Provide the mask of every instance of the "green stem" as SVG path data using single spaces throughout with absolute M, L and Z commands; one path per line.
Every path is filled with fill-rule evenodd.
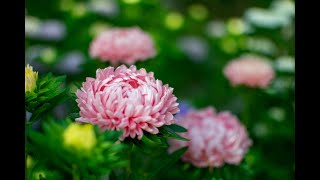
M 252 95 L 253 97 L 252 91 L 251 91 L 247 89 L 248 90 L 243 90 L 241 93 L 242 99 L 243 97 L 244 104 L 244 108 L 243 110 L 241 122 L 243 122 L 243 123 L 247 128 L 250 124 L 250 120 L 252 113 L 250 112 L 254 112 L 254 109 L 251 108 L 254 108 L 254 104 L 252 100 L 253 99 Z
M 76 169 L 78 168 L 75 166 L 73 166 L 72 175 L 72 180 L 80 180 L 80 178 L 79 174 L 78 174 Z

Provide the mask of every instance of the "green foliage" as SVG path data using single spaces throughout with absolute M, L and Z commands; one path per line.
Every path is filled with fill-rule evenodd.
M 37 87 L 34 92 L 26 92 L 25 95 L 25 100 L 26 110 L 31 113 L 33 114 L 28 122 L 28 123 L 32 123 L 38 120 L 42 116 L 43 116 L 50 110 L 59 104 L 63 102 L 69 98 L 68 95 L 68 91 L 67 89 L 62 87 L 64 82 L 65 82 L 66 76 L 61 76 L 55 77 L 51 74 L 53 73 L 48 73 L 48 74 L 41 78 L 37 81 Z
M 144 132 L 144 134 L 141 140 L 136 139 L 126 138 L 123 142 L 130 145 L 134 145 L 141 149 L 141 151 L 153 153 L 153 149 L 149 149 L 149 147 L 163 148 L 167 148 L 168 146 L 167 140 L 170 138 L 176 139 L 184 141 L 189 141 L 189 140 L 177 134 L 177 132 L 185 132 L 188 130 L 183 127 L 179 125 L 175 124 L 171 124 L 173 125 L 166 125 L 159 128 L 159 133 L 157 134 L 151 134 L 147 132 Z
M 31 170 L 28 170 L 28 177 L 33 177 L 38 171 L 44 171 L 48 168 L 52 171 L 56 171 L 60 173 L 64 179 L 74 178 L 89 179 L 98 179 L 105 175 L 107 175 L 114 169 L 124 167 L 129 163 L 123 156 L 126 154 L 122 153 L 126 150 L 127 146 L 116 141 L 121 133 L 114 131 L 110 131 L 103 133 L 98 132 L 98 129 L 95 129 L 95 134 L 97 138 L 97 143 L 90 152 L 79 151 L 69 147 L 64 144 L 63 135 L 66 127 L 72 123 L 70 120 L 60 121 L 59 122 L 52 119 L 49 119 L 42 124 L 42 132 L 37 132 L 29 128 L 28 128 L 26 133 L 27 139 L 26 149 L 28 154 L 33 158 L 36 163 Z

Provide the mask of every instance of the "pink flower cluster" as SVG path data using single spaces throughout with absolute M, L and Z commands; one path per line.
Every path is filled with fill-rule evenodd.
M 133 65 L 128 68 L 124 65 L 122 65 L 117 68 L 110 67 L 103 69 L 98 69 L 96 72 L 96 78 L 86 78 L 86 82 L 82 83 L 82 88 L 76 92 L 78 105 L 80 109 L 80 118 L 77 118 L 76 121 L 86 123 L 96 124 L 103 130 L 122 130 L 124 131 L 120 139 L 121 140 L 129 136 L 134 139 L 137 136 L 140 140 L 143 135 L 143 130 L 152 134 L 156 134 L 159 132 L 158 127 L 174 123 L 174 119 L 173 115 L 179 111 L 177 100 L 173 93 L 173 89 L 167 85 L 163 85 L 161 81 L 154 78 L 153 72 L 147 73 L 145 69 L 142 68 L 137 71 L 136 66 Z
M 130 65 L 134 63 L 139 60 L 145 60 L 148 58 L 154 57 L 156 53 L 154 47 L 153 42 L 150 36 L 137 27 L 131 28 L 116 28 L 108 30 L 103 32 L 94 39 L 90 47 L 89 53 L 92 58 L 98 58 L 103 61 L 110 61 L 111 65 L 116 65 L 120 63 L 124 63 Z
M 216 113 L 212 106 L 204 109 L 196 111 L 197 110 L 190 110 L 187 114 L 179 116 L 176 123 L 188 129 L 188 132 L 184 133 L 180 133 L 180 135 L 191 140 L 189 141 L 183 141 L 172 139 L 169 140 L 170 147 L 168 152 L 172 152 L 182 147 L 188 146 L 188 149 L 182 157 L 182 161 L 190 162 L 197 167 L 221 167 L 224 163 L 235 164 L 239 164 L 243 158 L 252 142 L 248 136 L 245 128 L 235 116 L 228 112 L 224 112 Z
M 227 64 L 224 70 L 224 74 L 230 81 L 233 86 L 242 84 L 251 87 L 259 87 L 264 88 L 268 86 L 274 77 L 275 75 L 274 71 L 271 65 L 266 61 L 262 59 L 256 57 L 250 56 L 246 56 L 233 60 Z

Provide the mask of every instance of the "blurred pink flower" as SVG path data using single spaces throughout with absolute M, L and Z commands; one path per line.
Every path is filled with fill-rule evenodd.
M 228 78 L 232 85 L 239 85 L 241 84 L 246 85 L 250 87 L 259 87 L 264 88 L 268 86 L 273 79 L 275 75 L 274 71 L 271 65 L 265 60 L 252 56 L 243 56 L 243 57 L 233 60 L 227 64 L 225 68 L 224 69 L 224 75 Z
M 182 161 L 190 162 L 197 167 L 221 167 L 224 163 L 235 164 L 239 164 L 243 158 L 252 142 L 248 136 L 245 128 L 235 116 L 228 112 L 224 112 L 216 113 L 212 106 L 204 109 L 196 111 L 197 110 L 190 110 L 186 115 L 177 117 L 176 123 L 188 129 L 188 132 L 184 133 L 180 133 L 180 135 L 191 140 L 189 141 L 183 141 L 172 139 L 168 140 L 170 145 L 169 150 L 170 153 L 182 147 L 188 146 L 188 149 L 182 157 Z
M 130 65 L 135 63 L 136 61 L 140 60 L 142 61 L 154 57 L 156 53 L 154 47 L 153 42 L 150 36 L 144 32 L 138 27 L 133 27 L 131 28 L 116 28 L 108 30 L 103 32 L 95 38 L 91 44 L 90 49 L 90 56 L 93 58 L 98 58 L 103 61 L 110 61 L 111 65 L 116 65 L 122 63 Z
M 173 114 L 179 112 L 178 103 L 176 102 L 177 98 L 172 93 L 174 89 L 166 85 L 162 85 L 162 81 L 155 79 L 153 72 L 147 73 L 145 69 L 142 68 L 137 71 L 136 66 L 133 65 L 128 68 L 124 65 L 122 65 L 117 68 L 111 67 L 103 69 L 98 69 L 96 72 L 96 78 L 87 77 L 85 82 L 83 84 L 81 90 L 77 90 L 76 94 L 78 98 L 76 101 L 80 109 L 80 118 L 77 118 L 76 121 L 86 123 L 96 124 L 103 130 L 123 130 L 123 134 L 120 138 L 120 141 L 129 136 L 134 139 L 137 136 L 140 140 L 143 135 L 143 130 L 152 134 L 156 134 L 159 132 L 158 127 L 174 123 L 174 119 Z

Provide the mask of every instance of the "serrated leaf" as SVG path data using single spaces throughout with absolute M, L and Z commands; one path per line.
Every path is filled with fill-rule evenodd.
M 190 140 L 179 135 L 169 128 L 165 128 L 165 126 L 159 129 L 160 131 L 164 136 L 165 137 L 167 137 L 181 140 L 185 141 L 189 141 Z
M 174 131 L 175 132 L 187 132 L 187 129 L 179 125 L 175 124 L 171 124 L 171 125 L 164 126 L 164 128 L 168 128 Z
M 47 96 L 56 91 L 60 89 L 57 88 L 60 88 L 58 87 L 62 85 L 59 83 L 54 83 L 48 86 L 46 86 L 46 88 L 42 90 L 42 88 L 39 92 L 39 95 Z
M 49 100 L 51 98 L 48 97 L 42 96 L 38 98 L 38 102 L 44 102 Z
M 56 82 L 51 79 L 47 79 L 42 81 L 45 83 L 41 83 L 43 84 L 39 86 L 39 89 L 41 89 L 52 86 L 52 85 Z
M 166 139 L 160 136 L 159 135 L 146 133 L 146 134 L 143 135 L 145 136 L 149 139 L 155 143 L 157 144 L 155 145 L 165 148 L 169 147 L 168 146 L 168 142 L 167 144 Z
M 30 96 L 26 98 L 25 101 L 27 104 L 32 102 L 32 101 L 36 100 L 37 96 L 31 96 L 33 97 Z
M 48 79 L 40 79 L 40 80 L 37 87 L 39 88 L 47 86 L 46 85 L 46 83 L 49 83 Z
M 44 112 L 50 108 L 51 104 L 49 103 L 45 103 L 42 105 L 32 113 L 37 114 L 39 114 L 43 112 Z
M 49 91 L 51 90 L 48 88 L 41 88 L 43 89 L 39 89 L 38 94 L 39 95 L 40 95 Z
M 162 142 L 159 136 L 158 136 L 154 134 L 145 133 L 144 136 L 146 136 L 151 140 L 157 143 L 162 143 Z
M 161 143 L 157 142 L 154 141 L 150 139 L 146 136 L 144 135 L 141 140 L 143 142 L 147 145 L 154 146 L 161 146 Z
M 59 95 L 65 92 L 64 90 L 58 90 L 54 91 L 54 92 L 50 94 L 49 93 L 47 97 L 51 99 L 54 98 L 54 97 Z
M 26 93 L 25 91 L 25 101 L 29 101 L 34 99 L 38 96 L 37 95 L 36 93 L 27 91 Z
M 161 142 L 163 145 L 163 147 L 168 148 L 169 146 L 167 139 L 163 137 L 160 137 Z
M 177 134 L 169 134 L 167 137 L 176 139 L 186 141 L 190 141 L 190 140 L 181 136 Z
M 48 74 L 47 76 L 43 77 L 40 81 L 38 86 L 40 90 L 39 93 L 41 94 L 45 92 L 47 92 L 47 90 L 41 90 L 44 89 L 48 89 L 50 90 L 58 88 L 61 85 L 61 83 L 62 85 L 66 78 L 65 74 L 64 76 L 52 77 L 53 76 Z

